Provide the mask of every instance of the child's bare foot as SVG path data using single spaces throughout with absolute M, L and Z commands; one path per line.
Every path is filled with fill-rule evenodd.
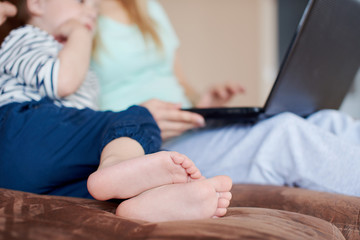
M 191 181 L 203 179 L 201 173 L 192 161 L 184 155 L 174 152 L 166 152 L 164 151 L 123 161 L 114 165 L 99 169 L 90 176 L 88 180 L 88 189 L 93 197 L 99 200 L 106 200 L 114 198 L 123 199 L 130 198 L 150 189 L 168 184 L 192 182 Z
M 182 184 L 174 184 L 162 186 L 143 193 L 131 199 L 125 201 L 120 204 L 117 209 L 116 214 L 121 217 L 130 218 L 152 222 L 156 222 L 182 220 L 192 220 L 216 217 L 223 217 L 226 213 L 232 197 L 230 191 L 232 186 L 232 182 L 230 178 L 226 176 L 218 176 L 209 179 Z

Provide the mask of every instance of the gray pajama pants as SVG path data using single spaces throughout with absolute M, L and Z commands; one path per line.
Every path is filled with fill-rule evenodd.
M 247 183 L 296 186 L 309 189 L 360 196 L 360 121 L 356 121 L 344 114 L 334 110 L 323 110 L 312 115 L 307 120 L 289 113 L 285 113 L 258 123 L 253 126 L 231 126 L 222 128 L 191 131 L 182 136 L 167 142 L 162 147 L 168 150 L 177 151 L 186 155 L 192 159 L 206 177 L 211 177 L 217 175 L 227 175 L 231 177 L 234 183 Z

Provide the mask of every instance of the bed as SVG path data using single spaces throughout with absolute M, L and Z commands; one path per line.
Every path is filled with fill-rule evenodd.
M 227 215 L 223 218 L 188 221 L 180 221 L 156 223 L 151 223 L 118 217 L 114 214 L 117 204 L 112 202 L 103 202 L 95 200 L 34 194 L 6 189 L 0 189 L 0 240 L 16 239 L 23 240 L 32 239 L 36 240 L 49 239 L 53 240 L 62 239 L 110 239 L 208 239 L 327 239 L 360 239 L 359 225 L 360 221 L 360 198 L 335 194 L 312 191 L 296 188 L 258 185 L 244 185 L 238 184 L 233 187 L 233 199 Z

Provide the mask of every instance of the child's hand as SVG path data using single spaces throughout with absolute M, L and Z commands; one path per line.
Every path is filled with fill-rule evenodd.
M 79 21 L 83 23 L 90 31 L 94 33 L 95 31 L 96 22 L 97 18 L 97 12 L 98 12 L 96 7 L 91 4 L 84 10 L 83 14 L 79 17 Z
M 58 28 L 54 33 L 54 35 L 55 39 L 61 43 L 65 43 L 72 34 L 76 32 L 82 31 L 84 32 L 83 36 L 84 34 L 90 38 L 92 38 L 94 33 L 93 29 L 94 27 L 88 23 L 81 22 L 75 19 L 70 19 L 72 20 L 67 21 Z
M 53 34 L 56 40 L 62 43 L 68 42 L 67 41 L 69 37 L 70 37 L 72 33 L 78 30 L 84 30 L 88 31 L 87 27 L 82 23 L 77 20 L 73 19 L 67 21 L 60 26 Z
M 69 37 L 73 32 L 86 29 L 88 33 L 90 33 L 91 37 L 93 37 L 95 30 L 96 23 L 97 13 L 96 9 L 88 7 L 84 11 L 78 18 L 68 20 L 59 27 L 55 33 L 53 33 L 55 37 L 58 41 L 62 43 L 66 42 Z
M 16 15 L 17 11 L 16 7 L 10 3 L 8 2 L 0 2 L 0 25 L 4 23 L 7 18 L 7 17 L 11 17 Z

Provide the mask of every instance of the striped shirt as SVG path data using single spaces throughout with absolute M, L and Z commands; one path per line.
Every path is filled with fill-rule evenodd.
M 26 25 L 12 31 L 3 42 L 0 49 L 0 107 L 14 102 L 38 101 L 45 97 L 51 98 L 56 105 L 70 107 L 74 107 L 79 109 L 86 108 L 98 109 L 97 98 L 99 91 L 98 82 L 94 73 L 89 71 L 85 80 L 77 92 L 64 98 L 59 97 L 57 91 L 58 80 L 60 60 L 58 58 L 58 52 L 62 49 L 62 45 L 46 32 L 36 27 L 30 25 Z

